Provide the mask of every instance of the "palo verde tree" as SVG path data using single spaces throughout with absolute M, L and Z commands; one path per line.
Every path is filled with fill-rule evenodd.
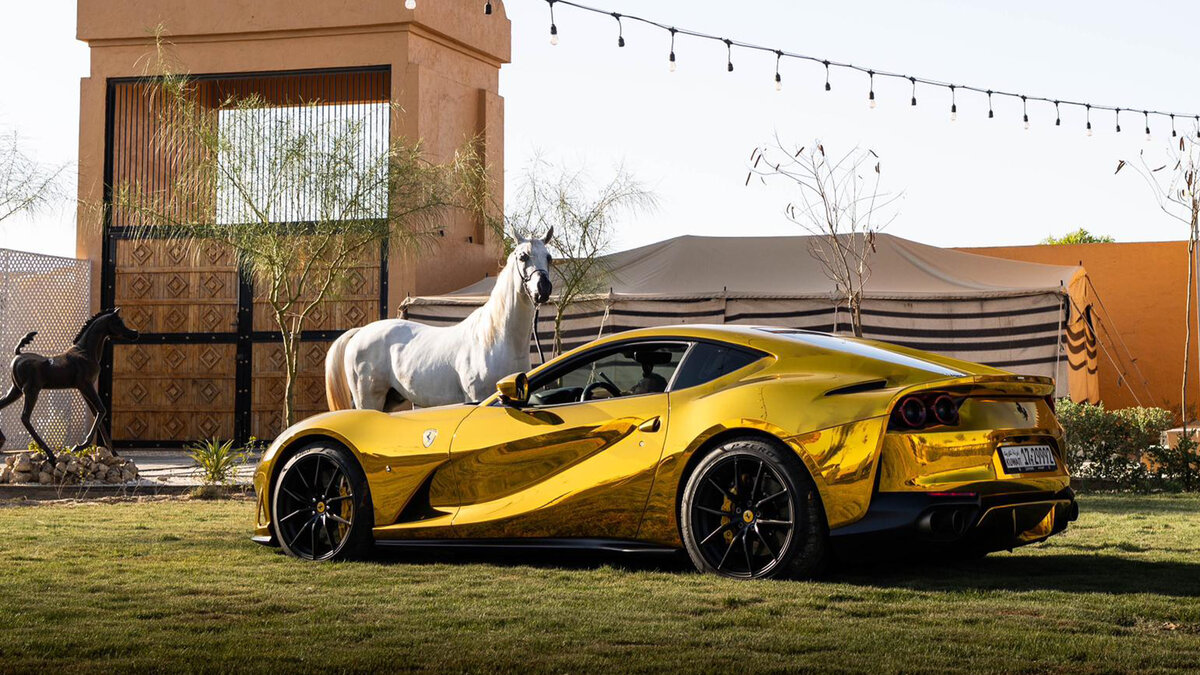
M 197 93 L 198 85 L 185 75 L 173 73 L 160 58 L 160 76 L 146 79 L 147 109 L 159 111 L 155 147 L 170 168 L 165 187 L 131 182 L 114 186 L 112 208 L 124 212 L 134 238 L 172 237 L 196 251 L 212 245 L 227 247 L 252 278 L 257 296 L 266 302 L 281 336 L 286 381 L 281 420 L 285 426 L 295 423 L 295 389 L 301 335 L 321 302 L 338 297 L 348 273 L 366 253 L 386 240 L 393 255 L 409 256 L 435 241 L 442 221 L 451 209 L 472 207 L 471 190 L 481 184 L 485 173 L 472 152 L 463 151 L 447 164 L 430 161 L 418 145 L 370 134 L 362 121 L 343 107 L 332 114 L 311 115 L 279 107 L 256 95 L 230 97 L 213 104 Z M 314 100 L 305 106 L 318 109 L 324 103 Z
M 881 163 L 875 151 L 855 148 L 837 157 L 830 157 L 821 143 L 791 151 L 778 142 L 774 145 L 756 148 L 751 159 L 752 164 L 746 183 L 757 173 L 762 183 L 780 180 L 794 187 L 794 197 L 785 208 L 786 217 L 812 235 L 810 242 L 810 255 L 820 263 L 827 278 L 833 282 L 840 303 L 844 303 L 850 315 L 854 336 L 862 337 L 861 307 L 865 286 L 871 275 L 870 259 L 875 250 L 875 235 L 896 217 L 889 207 L 901 196 L 880 192 Z
M 17 133 L 13 131 L 0 137 L 0 223 L 20 213 L 35 214 L 46 208 L 50 207 L 62 197 L 62 177 L 66 166 L 45 166 L 26 152 Z
M 1127 166 L 1132 167 L 1146 182 L 1162 211 L 1188 229 L 1188 268 L 1184 322 L 1185 337 L 1181 394 L 1181 415 L 1184 432 L 1183 438 L 1188 440 L 1187 429 L 1189 420 L 1188 399 L 1188 372 L 1192 338 L 1191 323 L 1193 302 L 1200 306 L 1200 286 L 1196 275 L 1199 264 L 1197 246 L 1200 241 L 1200 141 L 1185 133 L 1169 145 L 1167 161 L 1153 169 L 1143 150 L 1135 162 L 1119 161 L 1115 174 Z
M 656 206 L 656 197 L 624 168 L 620 166 L 609 181 L 598 186 L 589 180 L 585 171 L 553 164 L 537 156 L 525 169 L 515 194 L 509 197 L 510 206 L 507 213 L 508 231 L 517 236 L 528 238 L 539 236 L 553 228 L 554 234 L 547 246 L 554 257 L 555 311 L 553 353 L 562 353 L 562 320 L 571 307 L 604 291 L 610 280 L 610 270 L 605 266 L 604 257 L 611 250 L 616 222 L 619 218 L 652 209 Z

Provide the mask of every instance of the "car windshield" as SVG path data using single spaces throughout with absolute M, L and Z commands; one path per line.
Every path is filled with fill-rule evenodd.
M 684 344 L 651 343 L 625 346 L 600 352 L 593 358 L 569 364 L 562 369 L 548 374 L 548 379 L 536 381 L 529 401 L 535 405 L 546 405 L 589 400 L 665 392 L 670 381 L 686 349 Z

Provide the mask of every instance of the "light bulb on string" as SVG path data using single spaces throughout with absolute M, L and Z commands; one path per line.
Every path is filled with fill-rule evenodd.
M 1056 112 L 1056 117 L 1055 126 L 1061 126 L 1061 115 L 1059 106 L 1061 102 L 1057 101 L 1054 101 Z
M 868 71 L 870 83 L 869 88 L 869 107 L 872 109 L 876 108 L 875 93 L 873 89 L 873 81 L 874 71 Z
M 734 66 L 732 62 L 731 49 L 732 51 L 732 41 L 728 39 L 723 39 L 723 41 L 727 47 L 727 72 L 734 72 Z
M 626 43 L 623 34 L 623 25 L 621 19 L 621 14 L 613 11 L 612 15 L 616 20 L 618 24 L 619 33 L 618 38 L 618 47 L 621 48 L 625 47 Z
M 676 57 L 674 49 L 676 30 L 673 26 L 670 30 L 671 39 L 671 43 L 669 55 L 669 72 L 676 72 Z
M 415 10 L 417 5 L 416 0 L 405 0 L 405 8 L 409 10 Z
M 1022 95 L 1021 97 L 1023 109 L 1023 115 L 1024 129 L 1029 130 L 1030 126 L 1029 117 L 1027 111 L 1027 100 L 1026 96 Z
M 1117 108 L 1115 111 L 1115 129 L 1117 133 L 1121 132 L 1120 122 L 1119 121 L 1119 117 L 1121 109 Z
M 950 85 L 950 89 L 952 96 L 952 103 L 950 111 L 950 118 L 952 122 L 957 121 L 956 89 L 956 85 Z
M 555 22 L 554 13 L 554 4 L 556 0 L 548 0 L 551 24 L 550 29 L 550 43 L 553 47 L 559 44 L 558 30 Z
M 1197 134 L 1196 132 L 1197 139 L 1200 139 L 1200 116 L 1196 116 L 1195 119 L 1197 126 Z
M 831 90 L 830 75 L 830 62 L 826 59 L 823 63 L 825 67 L 826 74 L 825 89 L 827 92 Z
M 994 112 L 992 102 L 992 96 L 993 92 L 989 89 L 987 92 L 989 108 L 988 113 L 988 119 L 994 118 Z
M 489 1 L 485 3 L 484 11 L 485 15 L 493 15 L 493 8 L 492 3 Z
M 915 94 L 916 81 L 915 77 L 909 77 L 912 87 L 912 91 L 911 106 L 917 106 L 917 100 Z
M 1148 118 L 1148 111 L 1143 110 L 1143 115 L 1144 113 L 1145 127 L 1146 141 L 1150 142 L 1152 139 Z
M 1089 103 L 1086 107 L 1086 133 L 1089 137 L 1093 136 L 1092 124 L 1090 120 L 1090 113 L 1091 107 Z
M 782 91 L 782 80 L 780 70 L 780 62 L 783 54 L 781 50 L 776 50 L 777 59 L 774 79 L 775 81 L 775 87 L 776 91 Z
M 1177 137 L 1177 132 L 1175 126 L 1175 114 L 1170 115 L 1172 134 L 1172 138 Z

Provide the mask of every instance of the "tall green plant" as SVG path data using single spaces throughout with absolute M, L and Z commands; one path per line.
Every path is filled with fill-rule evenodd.
M 223 441 L 216 439 L 209 439 L 191 444 L 187 448 L 188 455 L 200 470 L 202 480 L 207 485 L 227 485 L 235 481 L 238 468 L 247 461 L 249 454 L 242 449 L 235 449 L 233 440 Z

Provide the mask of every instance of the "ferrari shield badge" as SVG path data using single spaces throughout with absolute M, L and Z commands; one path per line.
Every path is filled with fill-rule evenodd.
M 438 433 L 436 429 L 429 429 L 424 431 L 422 439 L 424 447 L 427 448 L 431 446 L 436 439 Z

